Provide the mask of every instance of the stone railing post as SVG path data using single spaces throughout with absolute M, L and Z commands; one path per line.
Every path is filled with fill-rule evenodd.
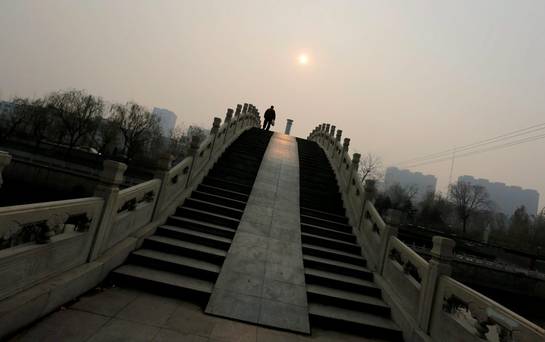
M 342 135 L 343 130 L 342 132 L 342 130 L 337 130 L 336 135 L 336 141 L 340 143 Z
M 291 133 L 291 129 L 293 124 L 293 120 L 291 119 L 287 119 L 285 130 L 284 134 L 289 135 Z
M 212 158 L 212 153 L 214 149 L 215 144 L 217 139 L 218 132 L 221 125 L 221 119 L 217 117 L 215 117 L 213 123 L 210 133 L 213 137 L 210 148 L 209 156 L 208 160 L 211 160 Z
M 421 291 L 418 313 L 418 322 L 420 327 L 424 332 L 429 333 L 429 328 L 432 309 L 439 280 L 443 275 L 450 276 L 452 272 L 452 267 L 450 263 L 453 258 L 454 254 L 455 241 L 451 239 L 439 236 L 433 236 L 433 247 L 431 251 L 431 259 L 429 262 L 429 268 L 427 278 L 425 284 L 423 284 Z
M 366 179 L 365 182 L 364 188 L 365 194 L 365 200 L 370 202 L 374 205 L 375 201 L 377 194 L 376 184 L 376 180 L 372 179 Z
M 169 178 L 168 180 L 169 171 L 172 165 L 172 161 L 174 160 L 174 156 L 169 153 L 163 153 L 159 158 L 154 174 L 154 178 L 161 180 L 161 183 L 157 197 L 156 205 L 155 206 L 152 217 L 152 222 L 159 218 L 159 215 L 163 212 L 163 208 L 165 200 L 166 192 L 166 187 L 168 186 Z
M 0 189 L 2 186 L 3 182 L 2 173 L 4 168 L 11 163 L 12 158 L 10 154 L 9 153 L 4 151 L 0 151 Z
M 344 154 L 346 151 L 347 153 L 349 149 L 350 139 L 348 138 L 344 138 L 343 148 L 342 148 L 340 161 L 338 167 L 340 169 L 343 163 L 344 159 Z
M 231 123 L 233 116 L 233 109 L 229 108 L 228 107 L 224 122 L 225 123 L 225 127 L 224 134 L 223 145 L 226 142 L 230 131 L 231 131 L 230 126 L 231 128 Z
M 242 111 L 243 114 L 246 114 L 248 110 L 248 103 L 244 103 Z
M 377 272 L 381 275 L 383 274 L 384 266 L 387 259 L 389 242 L 392 236 L 397 236 L 398 230 L 399 225 L 402 223 L 401 216 L 399 211 L 391 211 L 384 219 L 386 224 L 381 234 L 380 246 L 379 249 L 380 253 L 377 264 Z M 376 196 L 376 187 L 374 190 L 373 201 Z M 373 179 L 373 183 L 375 182 Z
M 191 138 L 189 153 L 189 156 L 193 157 L 192 158 L 192 159 L 185 186 L 186 187 L 189 185 L 191 178 L 196 157 L 196 152 L 197 152 L 199 148 L 200 142 L 199 138 L 195 135 Z
M 347 186 L 346 190 L 347 194 L 350 192 L 350 188 L 352 185 L 352 180 L 357 177 L 358 170 L 361 156 L 362 155 L 358 153 L 354 153 L 352 157 L 352 162 L 349 174 L 347 180 Z
M 110 160 L 105 160 L 103 163 L 103 169 L 99 178 L 99 182 L 94 191 L 94 196 L 103 198 L 104 200 L 103 208 L 95 234 L 94 240 L 89 258 L 90 261 L 96 260 L 100 255 L 106 244 L 111 232 L 113 221 L 117 212 L 117 206 L 119 190 L 119 185 L 122 183 L 127 166 L 126 164 Z

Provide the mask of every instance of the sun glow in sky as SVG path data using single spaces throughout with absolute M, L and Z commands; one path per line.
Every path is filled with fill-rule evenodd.
M 308 64 L 309 60 L 308 55 L 306 54 L 300 54 L 298 58 L 299 64 L 304 65 Z

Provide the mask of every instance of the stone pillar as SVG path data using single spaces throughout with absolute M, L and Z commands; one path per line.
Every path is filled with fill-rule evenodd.
M 349 150 L 350 138 L 344 138 L 343 149 L 343 151 L 347 151 Z
M 418 322 L 420 327 L 425 333 L 429 333 L 429 325 L 438 283 L 442 276 L 450 276 L 452 272 L 452 267 L 450 263 L 454 256 L 455 241 L 451 239 L 439 236 L 433 236 L 433 247 L 431 251 L 431 259 L 429 262 L 428 274 L 426 283 L 422 285 L 418 314 Z
M 7 152 L 3 151 L 0 151 L 0 189 L 2 186 L 3 182 L 2 173 L 4 168 L 8 165 L 9 165 L 12 159 L 11 155 Z
M 344 154 L 346 151 L 347 153 L 349 149 L 350 139 L 348 138 L 344 138 L 343 147 L 341 151 L 341 153 L 338 167 L 339 169 L 342 167 L 344 159 Z
M 327 135 L 329 132 L 330 128 L 330 124 L 326 124 L 325 127 L 324 133 L 325 132 Z
M 192 158 L 191 164 L 186 183 L 186 188 L 190 182 L 196 157 L 196 154 L 199 148 L 201 142 L 197 136 L 193 136 L 190 143 L 189 156 L 193 157 Z
M 228 107 L 224 122 L 226 123 L 230 123 L 232 119 L 233 115 L 233 109 L 229 108 Z
M 215 117 L 213 123 L 212 127 L 210 131 L 210 134 L 213 135 L 217 134 L 218 131 L 221 124 L 221 119 L 217 117 Z
M 287 135 L 289 135 L 290 134 L 293 122 L 293 120 L 291 119 L 287 119 L 287 121 L 285 131 L 284 133 Z
M 127 168 L 126 164 L 106 159 L 103 163 L 103 169 L 99 178 L 99 182 L 94 191 L 94 196 L 103 198 L 104 201 L 102 213 L 96 230 L 94 242 L 91 250 L 90 261 L 96 260 L 107 246 L 108 240 L 110 236 L 113 221 L 117 213 L 119 186 L 122 182 L 124 178 L 124 173 Z
M 241 104 L 237 104 L 235 114 L 235 118 L 238 118 L 240 115 L 242 110 L 242 106 Z
M 246 114 L 248 110 L 248 103 L 244 103 L 242 111 L 243 114 Z
M 161 183 L 157 197 L 157 201 L 153 212 L 152 221 L 154 221 L 159 218 L 160 215 L 163 211 L 165 203 L 165 190 L 169 183 L 169 171 L 172 165 L 172 161 L 174 160 L 174 156 L 169 153 L 163 153 L 159 158 L 154 174 L 154 178 L 161 180 Z
M 350 192 L 350 188 L 352 185 L 352 180 L 357 174 L 359 166 L 361 156 L 362 155 L 358 153 L 354 153 L 352 157 L 352 162 L 350 170 L 348 177 L 346 181 L 347 182 L 346 187 L 346 191 L 348 195 Z
M 342 135 L 342 130 L 337 130 L 336 135 L 336 141 L 340 143 Z
M 332 127 L 331 125 L 330 135 L 333 137 L 335 135 L 335 131 L 336 127 L 334 124 Z
M 370 202 L 374 204 L 375 202 L 376 197 L 377 193 L 376 184 L 376 180 L 372 179 L 366 179 L 365 182 L 364 188 L 365 194 L 365 200 Z

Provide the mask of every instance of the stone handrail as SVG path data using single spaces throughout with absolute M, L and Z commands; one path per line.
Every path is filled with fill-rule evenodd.
M 216 117 L 210 134 L 203 142 L 195 140 L 191 142 L 190 155 L 172 168 L 172 156 L 164 155 L 159 160 L 154 179 L 122 190 L 118 188 L 123 181 L 126 164 L 105 160 L 95 191 L 95 197 L 82 199 L 5 207 L 0 207 L 0 300 L 0 338 L 20 327 L 33 321 L 98 284 L 114 268 L 123 263 L 128 254 L 139 246 L 145 237 L 151 235 L 183 202 L 199 184 L 228 146 L 247 130 L 260 125 L 259 113 L 253 105 L 238 105 L 234 118 L 232 110 L 228 110 L 224 124 Z M 9 154 L 0 154 L 0 172 L 10 161 Z
M 437 289 L 432 319 L 430 325 L 430 334 L 433 340 L 449 342 L 468 341 L 487 341 L 508 342 L 512 341 L 523 342 L 532 342 L 545 341 L 545 331 L 538 326 L 488 298 L 480 293 L 447 276 L 442 276 L 439 281 Z
M 401 328 L 406 341 L 483 341 L 484 326 L 490 325 L 499 326 L 499 342 L 518 341 L 545 341 L 545 330 L 528 321 L 481 294 L 457 282 L 450 278 L 454 244 L 453 240 L 437 236 L 432 239 L 434 243 L 429 263 L 396 237 L 399 218 L 392 214 L 383 219 L 374 206 L 376 191 L 374 181 L 366 179 L 364 187 L 358 171 L 360 155 L 355 152 L 350 158 L 349 151 L 350 139 L 346 138 L 341 144 L 342 131 L 335 132 L 335 127 L 325 123 L 316 127 L 308 137 L 308 140 L 315 141 L 324 151 L 335 173 L 349 221 L 353 228 L 369 268 L 375 272 L 375 281 L 383 290 L 383 297 L 392 308 L 392 317 Z M 452 293 L 462 303 L 487 303 L 480 306 L 479 316 L 479 328 L 469 328 L 458 321 L 457 325 L 448 320 L 442 319 L 445 314 L 443 307 L 444 293 Z M 456 329 L 456 338 L 445 336 Z M 486 334 L 486 338 L 493 338 Z M 482 312 L 488 313 L 483 316 Z
M 99 222 L 104 201 L 100 197 L 86 198 L 25 205 L 11 206 L 0 208 L 0 239 L 2 246 L 0 255 L 0 300 L 31 286 L 46 278 L 74 267 L 87 261 L 94 235 Z

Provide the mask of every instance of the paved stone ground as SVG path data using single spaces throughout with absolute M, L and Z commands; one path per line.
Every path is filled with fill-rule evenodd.
M 301 242 L 299 199 L 299 163 L 297 143 L 295 138 L 283 134 L 275 133 L 272 137 L 263 158 L 245 210 L 205 312 L 216 315 L 262 325 L 304 333 L 310 333 Z
M 129 289 L 109 288 L 102 291 L 93 291 L 83 296 L 76 302 L 45 317 L 9 340 L 9 342 L 42 342 L 87 341 L 91 342 L 106 341 L 165 341 L 188 342 L 279 342 L 330 341 L 365 342 L 380 341 L 367 339 L 352 335 L 317 329 L 312 329 L 312 336 L 304 335 L 271 329 L 204 314 L 200 307 L 194 304 L 171 298 L 158 296 Z

